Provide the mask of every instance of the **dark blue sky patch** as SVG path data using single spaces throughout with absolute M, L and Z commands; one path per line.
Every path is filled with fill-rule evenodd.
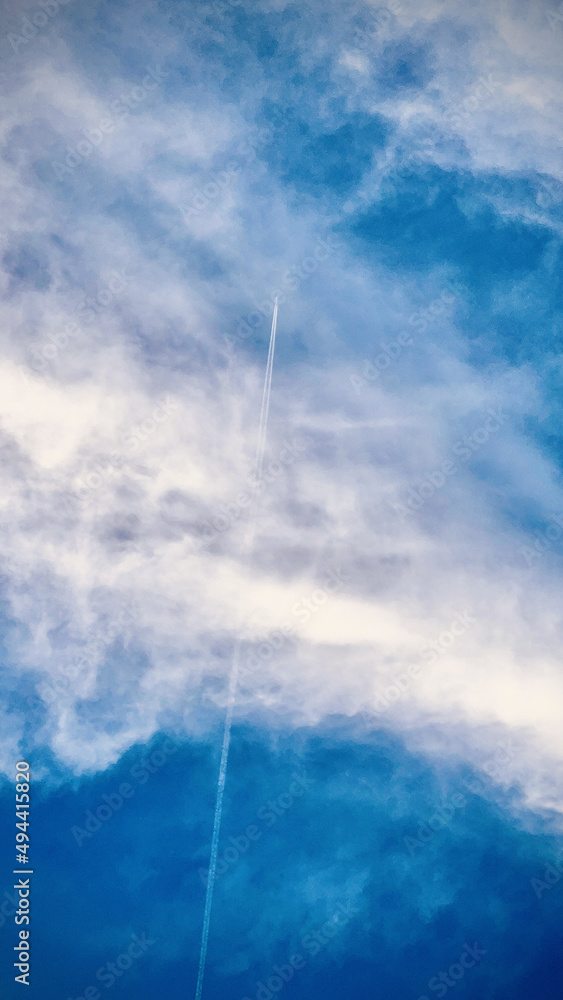
M 52 280 L 47 256 L 31 244 L 23 243 L 11 249 L 6 251 L 3 258 L 3 263 L 12 279 L 12 289 L 22 286 L 43 290 L 50 287 Z
M 563 897 L 556 884 L 543 899 L 537 899 L 529 880 L 542 873 L 555 848 L 552 840 L 522 832 L 498 806 L 466 791 L 461 775 L 442 769 L 439 778 L 424 761 L 407 753 L 396 738 L 376 734 L 373 743 L 356 743 L 330 734 L 279 734 L 274 743 L 248 728 L 235 731 L 219 852 L 221 874 L 217 881 L 207 991 L 214 1000 L 224 995 L 226 974 L 233 996 L 255 996 L 254 983 L 272 974 L 272 965 L 305 948 L 304 936 L 331 918 L 338 903 L 352 899 L 359 911 L 332 944 L 308 959 L 302 976 L 288 987 L 288 996 L 302 997 L 330 987 L 329 997 L 350 996 L 350 983 L 377 982 L 403 1000 L 423 995 L 430 977 L 457 961 L 466 941 L 478 941 L 489 957 L 458 994 L 488 996 L 485 983 L 493 978 L 497 988 L 513 980 L 515 962 L 523 975 L 533 975 L 539 953 L 553 954 L 550 941 L 563 914 Z M 186 981 L 194 979 L 204 894 L 200 870 L 207 868 L 217 767 L 217 748 L 177 741 L 160 732 L 147 747 L 134 746 L 116 766 L 93 778 L 69 782 L 45 798 L 37 796 L 35 854 L 35 914 L 42 933 L 37 942 L 36 971 L 43 997 L 76 996 L 94 979 L 96 969 L 120 951 L 132 932 L 148 931 L 157 941 L 139 975 L 122 981 L 123 996 L 150 996 L 163 977 L 169 984 L 169 1000 L 185 995 Z M 461 792 L 465 802 L 443 826 L 431 819 L 438 809 Z M 81 941 L 79 952 L 66 935 L 70 923 Z M 250 967 L 236 969 L 236 955 L 249 955 Z M 422 839 L 410 852 L 405 836 Z M 261 835 L 251 842 L 246 834 L 250 825 Z M 119 789 L 124 783 L 132 793 L 124 798 Z M 3 807 L 9 811 L 9 796 L 3 795 Z
M 541 226 L 500 218 L 489 205 L 483 205 L 468 216 L 460 206 L 458 196 L 463 194 L 468 179 L 430 167 L 404 185 L 398 184 L 386 200 L 366 213 L 351 228 L 365 243 L 380 261 L 391 267 L 417 270 L 427 266 L 445 264 L 463 269 L 464 280 L 478 288 L 481 294 L 489 294 L 499 280 L 524 276 L 537 267 L 550 237 L 549 232 Z M 490 299 L 486 298 L 484 305 L 490 304 Z
M 363 174 L 370 166 L 374 152 L 385 144 L 388 131 L 386 123 L 380 116 L 352 115 L 344 123 L 330 131 L 318 132 L 296 109 L 282 108 L 273 109 L 265 108 L 278 122 L 275 136 L 267 142 L 260 153 L 269 164 L 280 173 L 284 183 L 292 185 L 303 193 L 343 196 L 358 184 Z
M 419 90 L 428 86 L 432 78 L 431 55 L 429 46 L 417 46 L 403 42 L 384 46 L 377 68 L 376 75 L 377 84 L 384 95 L 396 92 L 400 93 L 406 90 Z

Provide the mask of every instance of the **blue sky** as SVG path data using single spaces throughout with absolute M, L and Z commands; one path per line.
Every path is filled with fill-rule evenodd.
M 562 14 L 542 3 L 467 4 L 446 0 L 410 4 L 239 2 L 25 2 L 0 12 L 3 91 L 0 412 L 4 488 L 0 523 L 2 843 L 11 859 L 15 762 L 30 760 L 33 777 L 32 992 L 46 1000 L 116 992 L 137 997 L 194 995 L 228 681 L 240 619 L 243 669 L 237 693 L 203 996 L 264 1000 L 283 997 L 520 997 L 556 995 L 560 983 L 562 686 L 560 661 L 563 498 L 561 471 L 561 327 L 563 184 L 560 167 Z M 243 548 L 274 297 L 280 304 L 267 444 L 250 567 Z M 0 923 L 3 955 L 13 954 L 12 876 L 5 868 Z M 9 960 L 3 964 L 8 995 L 18 995 Z

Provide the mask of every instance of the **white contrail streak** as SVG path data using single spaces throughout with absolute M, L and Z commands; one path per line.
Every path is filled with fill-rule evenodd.
M 278 301 L 276 296 L 274 307 L 270 340 L 264 386 L 260 419 L 255 468 L 255 474 L 258 479 L 261 477 L 263 459 L 265 448 L 266 437 L 270 398 L 274 356 L 278 308 Z
M 241 646 L 242 611 L 241 609 L 235 640 L 230 675 L 227 708 L 218 780 L 209 868 L 206 892 L 198 973 L 195 1000 L 201 1000 L 208 944 L 214 885 L 223 807 L 223 801 L 231 737 L 232 720 L 236 696 Z M 273 368 L 278 309 L 278 302 L 276 297 L 274 308 L 263 392 L 254 475 L 249 515 L 248 530 L 243 544 L 245 552 L 244 574 L 247 575 L 249 570 L 256 515 L 256 500 L 259 482 L 261 475 L 266 441 Z

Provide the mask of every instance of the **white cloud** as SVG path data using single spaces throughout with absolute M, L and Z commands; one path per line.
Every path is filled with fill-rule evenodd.
M 248 584 L 240 556 L 241 522 L 198 549 L 199 527 L 245 490 L 255 444 L 264 350 L 239 347 L 229 356 L 222 341 L 226 315 L 245 315 L 310 253 L 328 220 L 312 208 L 297 210 L 271 175 L 261 172 L 268 200 L 259 202 L 260 164 L 242 163 L 238 179 L 193 219 L 182 217 L 177 205 L 187 194 L 186 176 L 202 178 L 250 135 L 234 115 L 218 106 L 199 111 L 158 91 L 92 154 L 100 192 L 75 169 L 66 189 L 38 182 L 28 170 L 46 152 L 41 143 L 59 129 L 65 140 L 102 119 L 108 101 L 76 75 L 69 55 L 60 68 L 39 60 L 13 107 L 10 128 L 26 128 L 40 114 L 43 128 L 29 135 L 23 179 L 4 169 L 7 247 L 15 254 L 27 240 L 51 279 L 42 284 L 14 268 L 3 276 L 2 322 L 9 332 L 0 369 L 0 417 L 5 455 L 1 542 L 11 612 L 30 632 L 11 642 L 19 680 L 55 677 L 63 659 L 81 652 L 89 634 L 101 638 L 80 678 L 54 700 L 38 740 L 46 739 L 62 760 L 77 772 L 105 767 L 137 739 L 147 739 L 165 718 L 184 717 L 197 733 L 222 706 L 241 594 L 266 636 L 289 620 L 295 638 L 242 685 L 239 705 L 249 715 L 320 723 L 332 714 L 372 711 L 384 681 L 420 658 L 420 647 L 442 634 L 458 611 L 474 615 L 477 624 L 391 708 L 385 719 L 430 751 L 436 726 L 473 761 L 484 760 L 499 731 L 517 732 L 522 740 L 524 795 L 536 808 L 561 801 L 559 787 L 531 765 L 540 758 L 555 770 L 561 761 L 558 572 L 549 552 L 530 570 L 519 549 L 530 540 L 504 516 L 498 496 L 504 493 L 549 515 L 563 510 L 563 497 L 552 466 L 520 428 L 523 414 L 536 418 L 543 404 L 538 379 L 524 367 L 506 376 L 474 372 L 467 363 L 455 313 L 441 320 L 445 347 L 414 345 L 415 362 L 400 358 L 385 380 L 355 395 L 349 381 L 359 362 L 348 350 L 348 331 L 356 322 L 368 340 L 402 330 L 412 312 L 441 294 L 444 274 L 428 274 L 416 288 L 381 270 L 364 268 L 341 247 L 290 295 L 281 309 L 268 458 L 279 456 L 285 436 L 299 429 L 310 438 L 306 451 L 264 491 L 257 525 L 256 550 Z M 502 73 L 502 88 L 458 126 L 477 169 L 520 166 L 555 170 L 557 106 L 551 85 L 559 67 L 552 37 L 540 70 L 540 42 L 523 51 L 523 28 L 500 31 L 459 6 L 477 31 L 473 61 L 462 71 L 456 56 L 438 70 L 439 91 L 413 103 L 389 98 L 386 107 L 409 136 L 410 121 L 438 123 L 483 72 Z M 400 522 L 392 508 L 500 403 L 510 416 L 506 427 L 413 515 Z M 81 310 L 85 295 L 97 294 L 114 267 L 130 275 L 125 289 L 57 353 L 44 372 L 25 381 L 18 368 Z M 347 573 L 347 584 L 304 622 L 291 609 L 316 591 L 331 568 Z M 134 623 L 112 627 L 122 600 L 137 607 Z M 69 506 L 63 496 L 91 477 L 85 500 Z M 420 38 L 438 12 L 437 6 L 409 25 Z M 150 415 L 169 396 L 177 406 L 161 423 Z M 309 349 L 304 362 L 297 362 L 288 347 L 292 335 Z M 136 212 L 146 201 L 153 228 L 147 237 Z M 497 38 L 498 64 L 486 57 L 483 39 Z M 65 645 L 57 646 L 52 631 L 67 620 Z M 479 461 L 495 465 L 495 485 L 488 484 Z M 131 431 L 152 420 L 154 427 L 142 437 Z M 421 387 L 419 362 L 430 377 Z M 196 274 L 197 254 L 208 256 Z M 61 217 L 68 198 L 73 216 Z M 529 75 L 537 82 L 530 100 Z

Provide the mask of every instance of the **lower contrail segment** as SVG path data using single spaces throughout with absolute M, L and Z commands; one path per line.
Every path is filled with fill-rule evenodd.
M 237 689 L 241 644 L 242 613 L 240 613 L 233 652 L 233 658 L 230 672 L 227 708 L 218 780 L 208 878 L 207 882 L 198 973 L 195 1000 L 201 1000 L 208 944 L 210 923 L 223 805 L 224 790 L 225 786 L 231 737 L 232 721 Z M 262 469 L 265 449 L 271 390 L 277 322 L 278 304 L 276 297 L 274 308 L 262 400 L 255 465 L 255 473 L 253 481 L 248 529 L 244 542 L 245 558 L 245 578 L 248 574 L 254 534 L 256 514 L 256 500 Z

